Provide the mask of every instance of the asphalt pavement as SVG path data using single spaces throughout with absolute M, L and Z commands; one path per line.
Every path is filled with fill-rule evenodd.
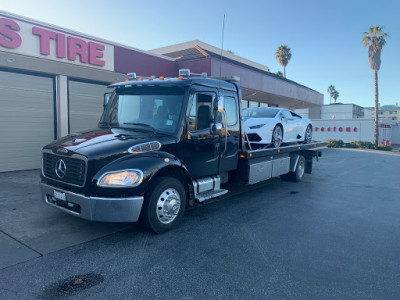
M 288 182 L 275 178 L 264 183 L 249 187 L 230 186 L 230 193 L 221 199 L 186 211 L 182 224 L 174 230 L 161 235 L 149 234 L 137 225 L 92 223 L 66 215 L 41 203 L 38 185 L 38 171 L 4 173 L 0 175 L 0 296 L 4 299 L 196 299 L 400 299 L 400 154 L 342 149 L 325 149 L 321 160 L 315 163 L 313 173 L 300 183 Z

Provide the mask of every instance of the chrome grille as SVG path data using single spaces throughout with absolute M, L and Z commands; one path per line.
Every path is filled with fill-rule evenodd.
M 151 141 L 153 142 L 149 142 L 136 145 L 128 149 L 130 150 L 127 150 L 131 153 L 142 153 L 146 152 L 155 151 L 159 150 L 161 148 L 161 144 L 157 141 Z
M 84 185 L 86 170 L 86 163 L 84 159 L 63 156 L 43 152 L 43 175 L 48 178 L 74 185 L 78 186 L 82 186 Z M 64 177 L 60 178 L 57 175 L 55 171 L 56 164 L 59 159 L 62 159 L 66 166 L 66 172 Z

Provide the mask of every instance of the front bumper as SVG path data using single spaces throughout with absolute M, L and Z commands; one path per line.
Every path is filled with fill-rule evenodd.
M 111 198 L 95 197 L 89 197 L 53 187 L 41 182 L 41 189 L 42 199 L 49 205 L 70 214 L 90 221 L 113 222 L 135 222 L 138 220 L 141 210 L 144 198 L 142 196 L 132 197 Z M 57 193 L 57 198 L 55 197 Z

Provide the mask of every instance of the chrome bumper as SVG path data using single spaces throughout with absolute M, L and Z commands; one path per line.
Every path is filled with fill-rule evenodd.
M 138 220 L 141 210 L 144 198 L 140 196 L 136 197 L 109 198 L 97 197 L 89 197 L 52 187 L 41 182 L 41 189 L 42 199 L 50 206 L 55 207 L 72 215 L 85 219 L 93 221 L 110 222 L 135 222 Z M 65 198 L 65 200 L 62 199 L 64 196 L 60 197 L 64 192 Z M 58 196 L 56 199 L 55 195 L 55 191 Z

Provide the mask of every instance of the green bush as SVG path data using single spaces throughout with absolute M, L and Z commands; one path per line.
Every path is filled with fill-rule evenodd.
M 376 145 L 370 142 L 366 142 L 358 141 L 360 142 L 356 142 L 359 148 L 364 149 L 375 149 L 376 147 Z
M 380 144 L 381 145 L 376 145 L 370 142 L 360 141 L 353 141 L 344 143 L 342 140 L 327 140 L 327 147 L 330 148 L 340 148 L 344 147 L 345 148 L 353 148 L 370 149 L 375 150 L 392 151 L 392 147 Z
M 359 145 L 357 141 L 351 141 L 353 142 L 348 142 L 344 144 L 344 147 L 347 148 L 359 148 Z
M 327 147 L 330 148 L 339 148 L 343 147 L 344 143 L 342 140 L 329 140 L 325 141 L 327 142 Z
M 374 147 L 376 148 L 374 149 L 379 150 L 388 151 L 392 151 L 392 147 L 390 146 L 388 146 L 380 144 Z

